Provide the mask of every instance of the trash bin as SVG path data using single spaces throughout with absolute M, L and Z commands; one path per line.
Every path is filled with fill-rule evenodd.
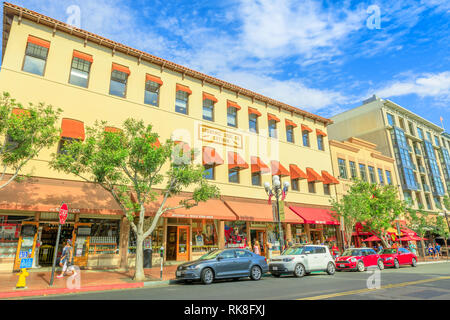
M 152 266 L 152 249 L 144 249 L 143 252 L 143 257 L 144 263 L 143 261 L 144 267 L 145 268 L 151 268 Z

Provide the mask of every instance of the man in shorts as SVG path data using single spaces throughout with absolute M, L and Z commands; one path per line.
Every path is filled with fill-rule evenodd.
M 59 278 L 63 278 L 68 268 L 69 267 L 73 273 L 73 268 L 70 267 L 71 265 L 72 260 L 73 256 L 73 252 L 71 244 L 71 240 L 67 240 L 65 247 L 63 248 L 62 255 L 60 259 L 60 266 L 62 267 L 62 271 L 60 275 L 56 277 Z

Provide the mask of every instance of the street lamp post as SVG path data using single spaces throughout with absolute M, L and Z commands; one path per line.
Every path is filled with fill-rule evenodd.
M 284 247 L 284 240 L 283 231 L 281 223 L 279 205 L 279 200 L 283 193 L 286 194 L 289 188 L 289 182 L 284 182 L 283 184 L 283 188 L 281 187 L 281 183 L 280 179 L 278 175 L 273 175 L 272 185 L 273 183 L 272 187 L 268 181 L 264 185 L 265 190 L 270 199 L 273 195 L 274 197 L 275 195 L 277 212 L 278 222 L 280 241 L 280 253 L 281 253 Z

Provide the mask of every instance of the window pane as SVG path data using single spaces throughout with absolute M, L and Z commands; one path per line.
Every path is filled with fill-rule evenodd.
M 126 84 L 121 82 L 116 81 L 112 79 L 111 78 L 110 89 L 110 94 L 113 95 L 121 97 L 125 97 Z
M 315 183 L 313 182 L 309 182 L 308 184 L 308 188 L 310 193 L 315 193 Z
M 239 183 L 239 171 L 237 170 L 229 170 L 229 182 L 235 183 Z
M 324 149 L 323 142 L 323 138 L 320 134 L 318 137 L 317 135 L 318 149 L 323 151 Z
M 214 167 L 212 166 L 205 166 L 203 175 L 205 179 L 212 180 L 214 180 Z
M 276 122 L 277 121 L 271 120 L 269 122 L 269 137 L 275 138 L 277 137 Z
M 260 186 L 261 184 L 261 173 L 259 172 L 255 172 L 257 173 L 252 173 L 252 185 Z
M 203 119 L 211 121 L 213 121 L 213 111 L 214 105 L 212 100 L 206 99 L 207 100 L 203 100 Z
M 288 142 L 292 142 L 293 144 L 294 140 L 293 127 L 291 126 L 287 126 L 286 128 L 286 132 L 287 140 Z
M 159 90 L 160 85 L 158 83 L 151 81 L 147 81 L 145 84 L 145 88 L 144 103 L 149 105 L 158 106 L 158 102 Z
M 228 107 L 227 110 L 227 122 L 229 126 L 237 127 L 237 112 L 236 108 Z
M 322 185 L 324 186 L 324 194 L 326 195 L 330 195 L 330 185 L 326 184 Z
M 291 179 L 291 184 L 292 190 L 297 191 L 299 190 L 299 180 L 297 179 Z
M 249 131 L 251 132 L 258 133 L 257 124 L 257 116 L 253 114 L 250 114 L 249 117 Z
M 340 178 L 347 179 L 347 172 L 346 163 L 344 159 L 340 159 L 339 157 L 338 162 L 339 172 Z
M 176 96 L 175 111 L 180 113 L 187 114 L 188 100 L 188 93 L 187 93 L 183 91 L 177 91 Z
M 309 132 L 307 131 L 303 131 L 302 137 L 303 141 L 303 146 L 309 147 Z
M 42 60 L 42 59 L 26 55 L 24 63 L 23 70 L 23 71 L 31 73 L 42 76 L 44 72 L 44 68 L 45 66 L 46 60 Z
M 89 74 L 87 72 L 79 70 L 72 68 L 71 71 L 69 82 L 70 83 L 79 86 L 87 88 L 88 84 L 88 78 Z

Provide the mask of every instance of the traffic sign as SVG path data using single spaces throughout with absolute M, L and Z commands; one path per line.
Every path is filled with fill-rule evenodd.
M 21 259 L 20 268 L 20 269 L 25 268 L 30 268 L 32 267 L 33 259 L 34 258 L 23 258 L 25 259 Z
M 68 207 L 66 203 L 63 203 L 60 208 L 59 211 L 59 217 L 60 223 L 62 226 L 65 222 L 67 218 L 68 214 Z

